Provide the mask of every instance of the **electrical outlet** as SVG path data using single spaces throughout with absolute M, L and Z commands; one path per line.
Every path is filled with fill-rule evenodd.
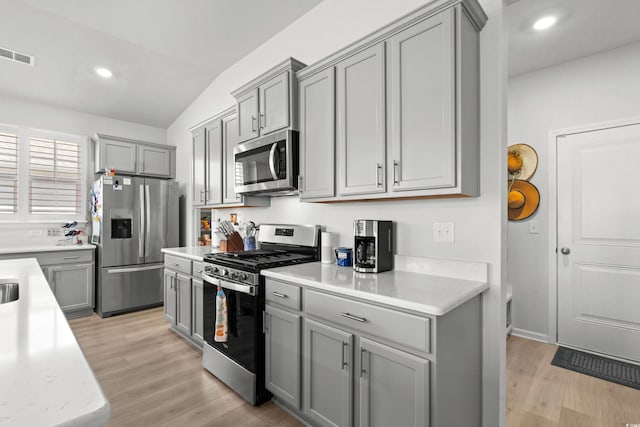
M 31 230 L 29 231 L 29 235 L 31 238 L 35 238 L 42 237 L 43 235 L 43 230 L 39 229 L 34 229 L 36 230 Z
M 455 234 L 454 223 L 433 223 L 433 238 L 434 242 L 443 243 L 454 243 L 455 239 Z
M 47 237 L 58 237 L 62 236 L 62 230 L 56 227 L 49 227 L 51 228 L 47 228 Z

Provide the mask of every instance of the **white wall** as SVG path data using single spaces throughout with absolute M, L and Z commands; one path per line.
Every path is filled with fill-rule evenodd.
M 273 198 L 271 207 L 217 211 L 226 218 L 231 211 L 257 222 L 315 223 L 325 226 L 327 230 L 339 233 L 342 244 L 351 246 L 352 224 L 355 218 L 389 219 L 396 222 L 396 254 L 443 257 L 489 262 L 491 287 L 484 300 L 484 346 L 483 417 L 485 426 L 504 426 L 504 363 L 505 359 L 503 293 L 503 247 L 506 228 L 503 187 L 506 177 L 503 165 L 506 146 L 504 141 L 506 112 L 504 108 L 506 83 L 504 60 L 502 5 L 501 0 L 485 0 L 480 2 L 491 19 L 481 34 L 482 139 L 481 144 L 481 196 L 477 198 L 325 204 L 304 204 L 294 197 Z M 426 3 L 422 0 L 325 0 L 305 15 L 224 72 L 198 97 L 167 130 L 168 143 L 177 145 L 178 175 L 182 192 L 187 195 L 187 205 L 191 206 L 191 196 L 188 191 L 192 171 L 184 166 L 192 163 L 191 137 L 188 129 L 216 113 L 233 105 L 232 91 L 291 55 L 308 64 L 315 62 Z M 433 222 L 455 222 L 455 244 L 433 243 Z M 189 218 L 187 229 L 189 236 L 188 244 L 195 244 L 193 218 Z
M 630 117 L 640 117 L 640 43 L 638 43 L 513 78 L 509 82 L 508 105 L 508 144 L 527 143 L 535 148 L 539 157 L 538 169 L 531 181 L 538 187 L 541 195 L 540 207 L 532 219 L 540 222 L 540 234 L 529 234 L 529 221 L 510 222 L 508 228 L 508 277 L 513 286 L 513 324 L 517 332 L 543 339 L 550 338 L 556 332 L 548 330 L 548 257 L 551 251 L 555 251 L 555 243 L 548 238 L 548 181 L 549 171 L 554 165 L 549 164 L 549 131 Z
M 166 130 L 159 128 L 69 110 L 9 97 L 0 96 L 0 124 L 12 125 L 76 135 L 89 137 L 95 133 L 100 133 L 159 143 L 166 143 Z M 0 230 L 2 234 L 0 246 L 7 245 L 23 244 L 28 245 L 37 244 L 47 239 L 40 237 L 32 238 L 28 236 L 30 230 L 40 230 L 46 235 L 46 223 L 4 224 L 0 222 Z M 93 177 L 93 156 L 89 154 L 89 177 Z M 48 224 L 57 226 L 58 222 Z

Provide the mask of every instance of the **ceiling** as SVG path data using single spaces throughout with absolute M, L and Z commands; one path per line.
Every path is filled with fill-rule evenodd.
M 507 11 L 508 30 L 509 76 L 515 76 L 635 42 L 640 41 L 640 25 L 637 20 L 640 15 L 640 1 L 636 0 L 509 0 Z M 540 17 L 550 14 L 558 16 L 558 24 L 545 31 L 537 32 L 532 29 L 533 22 Z
M 0 94 L 97 115 L 165 128 L 223 71 L 318 4 L 322 0 L 107 0 L 0 0 L 0 46 L 35 56 L 35 67 L 0 59 Z M 93 71 L 96 66 L 106 67 L 113 71 L 113 78 L 106 80 L 99 77 Z

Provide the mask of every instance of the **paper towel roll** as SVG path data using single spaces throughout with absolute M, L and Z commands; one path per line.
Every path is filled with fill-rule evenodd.
M 321 232 L 321 263 L 335 263 L 335 255 L 334 250 L 335 244 L 335 240 L 336 234 L 329 232 Z

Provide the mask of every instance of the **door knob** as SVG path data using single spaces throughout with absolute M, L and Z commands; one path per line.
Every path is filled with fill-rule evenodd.
M 564 247 L 562 248 L 561 249 L 561 253 L 565 255 L 571 254 L 569 253 L 571 252 L 570 248 Z

